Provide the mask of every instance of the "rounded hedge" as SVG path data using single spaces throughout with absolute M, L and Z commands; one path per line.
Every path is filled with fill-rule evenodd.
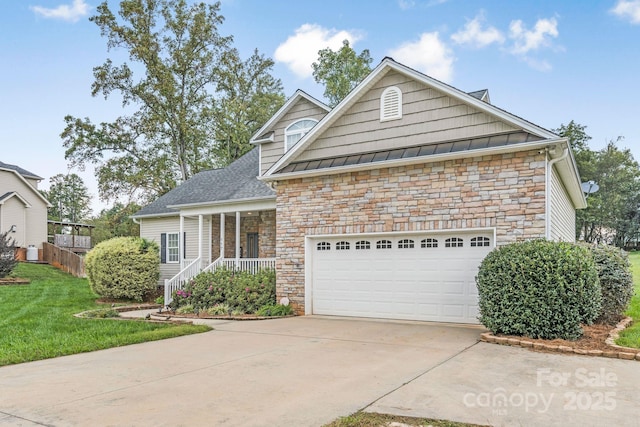
M 492 251 L 482 262 L 476 279 L 479 293 L 480 322 L 494 333 L 528 336 L 532 338 L 557 339 L 578 339 L 582 334 L 581 324 L 591 324 L 600 314 L 601 302 L 600 287 L 597 270 L 592 256 L 587 248 L 568 243 L 534 240 L 505 245 Z
M 99 243 L 85 256 L 85 266 L 89 282 L 93 291 L 103 297 L 119 299 L 130 299 L 141 302 L 145 296 L 156 289 L 160 274 L 159 269 L 159 250 L 157 244 L 138 237 L 118 237 Z
M 600 323 L 611 324 L 618 322 L 626 309 L 634 293 L 634 285 L 627 254 L 623 250 L 616 247 L 605 245 L 598 245 L 589 247 L 592 253 L 597 267 L 601 289 L 602 297 L 602 307 L 599 316 L 596 321 Z

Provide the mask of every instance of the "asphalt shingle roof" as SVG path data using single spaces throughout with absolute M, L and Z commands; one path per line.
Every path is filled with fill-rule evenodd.
M 177 209 L 167 206 L 190 204 L 204 204 L 227 201 L 261 198 L 275 198 L 275 192 L 267 185 L 257 179 L 259 168 L 259 149 L 255 148 L 225 168 L 204 171 L 197 174 L 137 212 L 134 216 L 160 215 L 165 214 L 178 213 Z
M 42 180 L 43 178 L 37 175 L 18 166 L 10 164 L 5 163 L 0 161 L 0 168 L 5 169 L 13 170 L 20 174 L 21 175 L 26 178 L 30 178 L 35 179 Z

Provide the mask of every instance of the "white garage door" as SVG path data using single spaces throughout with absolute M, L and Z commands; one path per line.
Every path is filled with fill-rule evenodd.
M 309 248 L 312 252 L 311 259 L 312 313 L 317 314 L 466 323 L 477 323 L 478 307 L 478 297 L 475 280 L 480 262 L 494 247 L 493 231 L 470 233 L 429 234 L 365 236 L 358 235 L 313 239 Z

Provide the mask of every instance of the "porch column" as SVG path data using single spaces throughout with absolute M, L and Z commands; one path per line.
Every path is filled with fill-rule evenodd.
M 224 213 L 220 213 L 220 257 L 225 258 L 225 215 Z
M 184 238 L 184 216 L 180 215 L 179 228 L 179 249 L 180 269 L 184 268 L 184 249 L 185 245 Z
M 203 231 L 203 215 L 200 214 L 198 217 L 198 257 L 200 261 L 201 264 L 202 262 L 202 257 Z
M 240 256 L 240 213 L 238 210 L 236 213 L 235 236 L 236 234 L 235 249 L 236 265 Z
M 213 215 L 209 215 L 209 224 L 207 241 L 208 253 L 208 261 L 207 265 L 211 264 L 212 262 L 212 243 L 211 239 L 212 235 L 212 225 Z

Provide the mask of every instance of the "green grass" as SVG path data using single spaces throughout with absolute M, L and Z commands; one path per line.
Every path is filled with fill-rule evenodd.
M 97 296 L 92 292 L 86 279 L 79 279 L 49 266 L 20 263 L 11 275 L 31 279 L 30 285 L 0 286 L 0 366 L 61 356 L 174 337 L 211 330 L 205 326 L 162 324 L 143 321 L 131 321 L 84 319 L 75 318 L 73 314 L 102 307 L 95 303 Z
M 445 427 L 482 427 L 475 424 L 470 424 L 441 420 L 437 420 L 421 418 L 407 417 L 373 413 L 358 412 L 349 416 L 339 418 L 331 423 L 324 426 L 325 427 L 378 427 L 385 426 L 393 422 L 405 424 L 411 426 L 422 426 Z
M 633 318 L 633 324 L 624 330 L 616 342 L 616 344 L 627 347 L 640 348 L 640 252 L 633 252 L 629 254 L 635 290 L 635 295 L 633 296 L 626 314 Z

